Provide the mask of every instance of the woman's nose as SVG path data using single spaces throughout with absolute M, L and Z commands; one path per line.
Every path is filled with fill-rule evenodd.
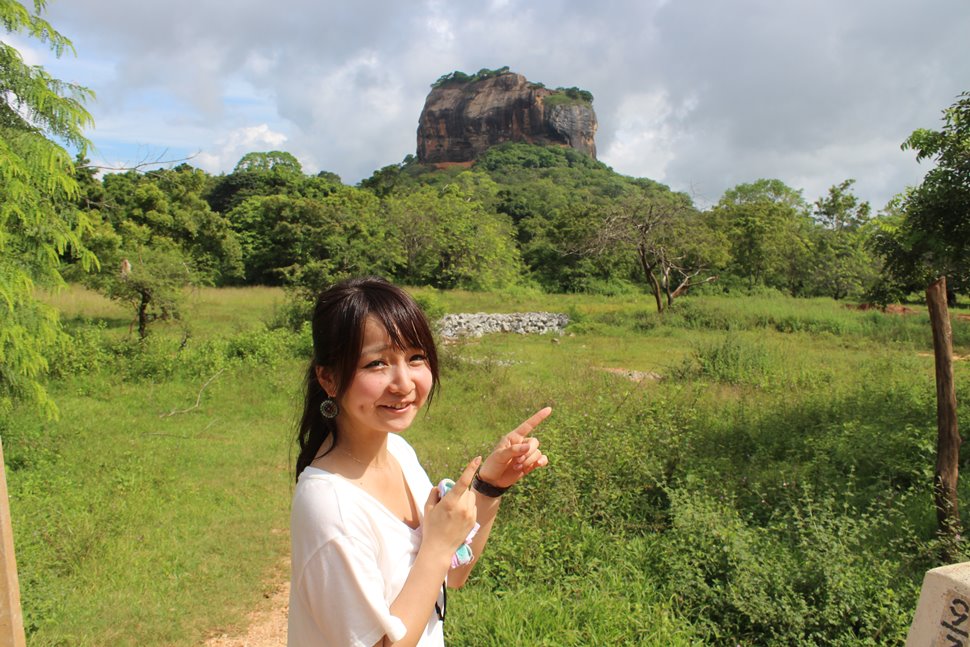
M 391 386 L 394 391 L 403 394 L 408 394 L 414 389 L 415 385 L 411 375 L 411 366 L 406 362 L 398 363 L 391 382 Z

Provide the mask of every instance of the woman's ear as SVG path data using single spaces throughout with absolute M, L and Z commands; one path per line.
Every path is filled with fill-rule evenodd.
M 336 382 L 333 378 L 332 371 L 322 366 L 316 366 L 315 369 L 317 381 L 327 394 L 327 395 L 331 397 L 337 393 Z

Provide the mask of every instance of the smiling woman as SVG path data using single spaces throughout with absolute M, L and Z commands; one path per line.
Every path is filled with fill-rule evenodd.
M 500 440 L 488 458 L 474 457 L 448 493 L 435 489 L 410 445 L 401 437 L 438 386 L 438 360 L 430 326 L 411 296 L 380 278 L 351 279 L 333 286 L 318 297 L 312 320 L 314 355 L 307 372 L 305 404 L 298 437 L 300 448 L 291 520 L 292 562 L 288 640 L 290 645 L 444 645 L 443 624 L 446 612 L 446 587 L 462 586 L 476 561 L 452 564 L 457 548 L 467 546 L 474 557 L 482 553 L 495 519 L 502 494 L 531 471 L 549 462 L 529 433 L 552 411 L 545 407 Z

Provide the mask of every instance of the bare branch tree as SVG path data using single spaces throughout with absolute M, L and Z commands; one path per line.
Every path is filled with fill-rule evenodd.
M 165 159 L 169 149 L 165 149 L 153 159 L 149 159 L 148 156 L 143 157 L 141 161 L 132 165 L 113 166 L 92 164 L 88 163 L 76 165 L 77 169 L 95 169 L 101 171 L 115 172 L 140 171 L 148 167 L 153 166 L 158 167 L 176 164 L 186 163 L 197 157 L 202 151 L 198 151 L 191 155 L 181 158 Z
M 725 258 L 727 241 L 710 224 L 706 216 L 695 208 L 687 194 L 670 192 L 666 187 L 656 186 L 642 188 L 621 198 L 605 214 L 600 225 L 591 237 L 583 243 L 581 253 L 594 255 L 625 250 L 633 252 L 655 299 L 658 312 L 662 311 L 692 286 L 717 280 L 710 270 Z

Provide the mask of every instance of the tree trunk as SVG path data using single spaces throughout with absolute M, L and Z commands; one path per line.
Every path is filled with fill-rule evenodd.
M 148 316 L 147 309 L 150 302 L 150 297 L 147 292 L 142 292 L 138 312 L 138 327 L 140 339 L 144 340 L 147 335 Z
M 652 287 L 652 289 L 655 299 L 658 313 L 664 313 L 664 305 L 662 299 L 661 292 L 662 290 L 659 282 L 652 270 L 654 268 L 650 268 L 647 275 Z
M 957 406 L 953 378 L 952 353 L 952 334 L 947 305 L 946 278 L 941 277 L 927 288 L 926 295 L 933 335 L 937 397 L 937 457 L 934 486 L 939 533 L 945 542 L 944 559 L 949 562 L 957 556 L 956 545 L 960 538 L 960 526 L 957 491 L 959 464 L 959 450 L 962 442 L 958 431 Z
M 658 280 L 653 271 L 657 263 L 651 265 L 647 259 L 645 250 L 641 248 L 638 251 L 638 256 L 641 266 L 650 285 L 656 302 L 658 314 L 664 312 L 664 306 L 662 298 L 662 289 Z
M 16 566 L 5 471 L 3 460 L 2 444 L 0 444 L 0 559 L 2 563 L 0 567 L 0 645 L 14 647 L 24 647 L 25 639 Z

